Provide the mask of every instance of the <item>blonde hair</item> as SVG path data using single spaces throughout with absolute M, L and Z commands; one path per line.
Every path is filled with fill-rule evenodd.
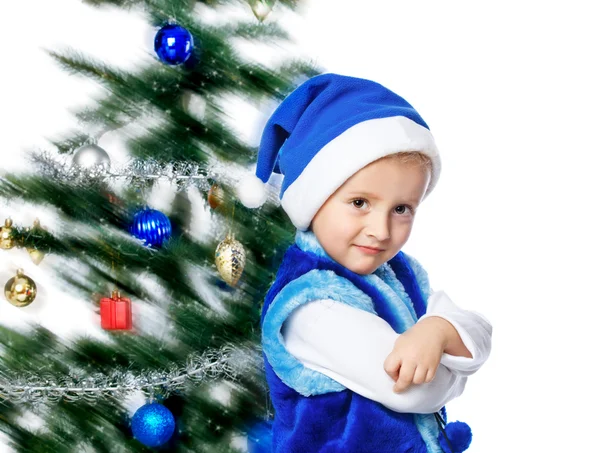
M 406 152 L 399 152 L 385 156 L 378 160 L 387 159 L 392 159 L 397 162 L 404 164 L 413 164 L 429 171 L 430 175 L 433 170 L 433 164 L 431 158 L 423 153 L 418 151 L 408 151 Z

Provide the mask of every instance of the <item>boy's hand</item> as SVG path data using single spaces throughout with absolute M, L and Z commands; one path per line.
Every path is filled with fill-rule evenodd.
M 397 338 L 393 349 L 384 362 L 384 368 L 387 374 L 395 380 L 394 392 L 399 393 L 405 390 L 412 384 L 421 384 L 431 382 L 434 377 L 441 360 L 442 355 L 448 343 L 451 333 L 447 332 L 449 327 L 454 330 L 453 326 L 444 319 L 437 317 L 430 317 L 418 322 L 404 333 Z

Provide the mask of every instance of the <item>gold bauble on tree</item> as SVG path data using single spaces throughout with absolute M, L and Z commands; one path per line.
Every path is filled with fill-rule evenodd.
M 0 249 L 9 249 L 13 248 L 15 244 L 12 235 L 13 230 L 12 225 L 12 221 L 10 218 L 6 218 L 4 227 L 0 227 Z
M 33 248 L 27 248 L 27 250 L 34 264 L 39 265 L 45 256 L 45 253 L 44 253 L 37 249 Z
M 243 245 L 235 239 L 233 235 L 229 234 L 218 246 L 215 253 L 216 266 L 221 276 L 225 282 L 231 286 L 235 286 L 241 276 L 244 269 L 246 258 L 246 254 Z
M 28 247 L 27 250 L 33 262 L 37 265 L 42 261 L 46 254 L 37 249 L 38 248 Z M 41 230 L 45 230 L 41 225 L 39 219 L 35 218 L 32 232 L 40 231 Z
M 18 269 L 16 276 L 8 280 L 5 286 L 5 298 L 13 305 L 19 307 L 24 307 L 32 303 L 36 296 L 37 290 L 35 283 L 32 279 L 24 274 L 22 269 Z
M 273 9 L 276 0 L 248 0 L 252 10 L 256 18 L 261 22 L 263 22 Z
M 208 195 L 208 203 L 212 209 L 216 209 L 222 205 L 225 199 L 225 194 L 223 188 L 217 184 L 213 184 L 210 189 Z

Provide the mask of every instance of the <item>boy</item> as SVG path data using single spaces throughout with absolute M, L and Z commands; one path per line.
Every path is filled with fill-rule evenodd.
M 464 423 L 445 424 L 444 404 L 462 393 L 468 376 L 478 370 L 490 354 L 491 326 L 482 316 L 459 309 L 443 292 L 431 292 L 426 273 L 414 259 L 399 251 L 408 240 L 417 208 L 437 183 L 441 167 L 438 151 L 426 123 L 406 100 L 373 81 L 326 73 L 306 81 L 285 99 L 265 126 L 259 153 L 255 180 L 242 185 L 238 193 L 245 206 L 256 207 L 265 202 L 264 186 L 273 171 L 284 175 L 280 197 L 283 208 L 297 228 L 296 243 L 287 250 L 275 281 L 266 297 L 261 320 L 263 348 L 267 379 L 275 411 L 272 446 L 274 452 L 364 452 L 459 453 L 469 447 L 471 431 Z

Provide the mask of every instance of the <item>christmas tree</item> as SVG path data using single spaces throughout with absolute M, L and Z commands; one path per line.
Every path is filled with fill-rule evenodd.
M 263 300 L 285 249 L 293 240 L 294 228 L 278 206 L 276 190 L 262 208 L 249 211 L 235 197 L 239 175 L 250 171 L 258 149 L 242 141 L 228 123 L 245 120 L 225 111 L 224 103 L 236 98 L 259 109 L 271 108 L 307 78 L 321 72 L 312 63 L 291 59 L 269 67 L 236 50 L 235 42 L 279 43 L 290 38 L 275 21 L 264 21 L 273 7 L 294 11 L 294 0 L 196 0 L 87 0 L 90 5 L 142 11 L 155 29 L 155 62 L 132 72 L 111 68 L 110 64 L 87 57 L 84 49 L 50 53 L 65 70 L 92 78 L 106 88 L 106 95 L 75 113 L 83 128 L 52 142 L 52 149 L 31 151 L 32 172 L 3 175 L 0 179 L 0 198 L 41 206 L 59 219 L 60 228 L 47 229 L 42 215 L 32 226 L 13 223 L 10 212 L 2 212 L 0 239 L 2 253 L 30 254 L 29 267 L 17 269 L 5 285 L 5 298 L 18 310 L 34 310 L 37 303 L 51 305 L 53 311 L 62 312 L 61 300 L 44 298 L 45 288 L 27 274 L 31 268 L 58 277 L 55 283 L 88 306 L 102 335 L 81 336 L 68 341 L 41 325 L 19 330 L 1 326 L 2 359 L 0 363 L 0 424 L 14 452 L 137 452 L 155 448 L 162 451 L 231 452 L 243 450 L 245 436 L 260 444 L 270 411 L 260 348 L 260 314 Z M 137 125 L 136 133 L 129 133 L 127 141 L 128 162 L 118 167 L 97 140 L 107 131 L 130 130 Z M 157 210 L 148 200 L 160 184 L 176 188 L 169 209 Z M 242 19 L 210 23 L 205 17 L 219 17 L 227 9 L 243 9 Z M 201 209 L 209 213 L 202 237 L 191 226 L 194 217 Z M 78 313 L 63 312 L 64 319 L 76 325 Z

